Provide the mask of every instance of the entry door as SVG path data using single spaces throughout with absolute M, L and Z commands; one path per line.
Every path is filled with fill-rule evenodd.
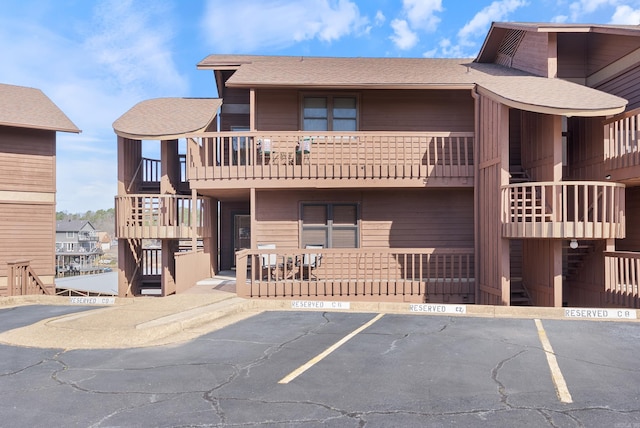
M 239 215 L 234 215 L 234 253 L 239 250 L 246 249 L 251 247 L 251 224 L 250 215 L 243 214 Z M 233 257 L 233 264 L 235 267 L 235 257 Z

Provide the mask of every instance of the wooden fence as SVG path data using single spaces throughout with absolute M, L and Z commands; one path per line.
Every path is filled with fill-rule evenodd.
M 473 249 L 404 249 L 278 249 L 244 250 L 238 252 L 236 264 L 237 292 L 240 296 L 258 298 L 329 298 L 333 300 L 381 300 L 385 301 L 473 303 L 475 294 L 474 261 Z

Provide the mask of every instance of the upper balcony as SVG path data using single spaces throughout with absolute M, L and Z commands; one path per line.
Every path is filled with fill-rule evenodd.
M 210 225 L 205 214 L 205 206 L 209 203 L 207 199 L 199 198 L 194 202 L 190 196 L 166 195 L 129 194 L 117 196 L 115 200 L 116 218 L 116 237 L 130 239 L 191 239 L 195 229 L 196 237 L 209 236 Z
M 604 239 L 625 237 L 625 185 L 620 183 L 584 182 L 576 181 L 572 182 L 533 182 L 507 185 L 502 187 L 502 218 L 503 238 L 553 238 L 576 239 Z
M 640 182 L 640 109 L 635 109 L 630 111 L 617 115 L 609 119 L 604 122 L 605 144 L 604 150 L 605 166 L 607 173 L 611 175 L 614 180 L 627 183 Z
M 309 132 L 245 132 L 204 133 L 190 136 L 187 157 L 187 174 L 191 188 L 206 189 L 321 187 L 329 188 L 459 186 L 473 186 L 473 132 L 363 132 L 347 133 L 329 132 L 325 133 Z

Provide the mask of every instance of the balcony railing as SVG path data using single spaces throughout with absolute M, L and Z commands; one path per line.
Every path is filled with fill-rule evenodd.
M 41 294 L 53 294 L 53 289 L 45 285 L 32 268 L 29 261 L 17 261 L 8 263 L 8 274 L 7 295 L 11 296 Z
M 194 228 L 197 237 L 207 236 L 211 226 L 204 216 L 205 205 L 209 203 L 207 199 L 199 198 L 194 202 L 192 198 L 187 196 L 167 195 L 155 195 L 136 194 L 117 196 L 115 200 L 116 214 L 116 234 L 117 238 L 138 239 L 160 239 L 164 238 L 181 239 L 187 239 L 192 238 Z
M 511 238 L 581 238 L 604 239 L 625 237 L 625 185 L 617 183 L 581 182 L 533 182 L 529 183 L 514 184 L 502 187 L 502 214 L 503 236 Z
M 384 301 L 473 303 L 475 294 L 474 263 L 474 249 L 404 249 L 279 249 L 243 250 L 238 252 L 236 263 L 237 293 L 242 296 L 257 298 L 269 298 L 351 300 L 373 300 Z
M 640 109 L 635 109 L 610 118 L 604 122 L 605 130 L 605 162 L 608 170 L 620 169 L 629 167 L 640 166 L 640 146 L 639 142 L 640 134 Z
M 607 305 L 634 308 L 640 308 L 640 253 L 636 252 L 607 252 L 605 255 L 605 297 Z
M 187 167 L 189 180 L 214 180 L 255 179 L 259 180 L 270 179 L 312 179 L 318 183 L 347 179 L 364 181 L 383 180 L 391 185 L 394 181 L 400 184 L 412 183 L 423 186 L 431 179 L 465 179 L 472 186 L 473 168 L 473 132 L 444 133 L 404 132 L 312 133 L 304 132 L 277 133 L 273 132 L 222 132 L 198 134 L 189 138 Z

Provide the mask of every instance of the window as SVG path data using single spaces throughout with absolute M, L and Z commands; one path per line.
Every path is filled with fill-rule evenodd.
M 66 238 L 74 238 L 75 236 L 75 232 L 71 232 L 67 231 L 66 234 Z
M 345 132 L 357 130 L 357 101 L 356 97 L 348 97 L 328 96 L 324 97 L 312 96 L 303 98 L 303 121 L 302 128 L 306 131 L 340 131 Z
M 357 204 L 337 203 L 335 204 L 303 204 L 301 216 L 302 221 L 301 242 L 301 247 L 308 245 L 320 244 L 327 248 L 357 248 L 359 245 L 359 212 Z

